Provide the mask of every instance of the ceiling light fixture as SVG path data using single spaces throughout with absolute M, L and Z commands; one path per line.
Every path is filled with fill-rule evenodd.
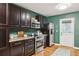
M 71 6 L 71 4 L 69 3 L 61 3 L 56 5 L 56 9 L 61 10 L 65 10 Z

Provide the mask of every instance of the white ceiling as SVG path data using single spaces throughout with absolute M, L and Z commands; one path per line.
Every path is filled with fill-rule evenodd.
M 46 16 L 52 16 L 61 14 L 68 13 L 72 12 L 79 11 L 79 3 L 72 3 L 72 4 L 68 9 L 64 10 L 61 11 L 56 9 L 56 5 L 59 3 L 14 3 L 17 5 L 21 6 L 25 8 L 33 11 L 43 15 Z

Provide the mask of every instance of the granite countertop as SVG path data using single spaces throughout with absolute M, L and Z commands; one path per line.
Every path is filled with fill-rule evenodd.
M 9 42 L 14 42 L 18 41 L 30 39 L 35 37 L 18 37 L 20 38 L 16 37 L 18 38 L 10 39 Z

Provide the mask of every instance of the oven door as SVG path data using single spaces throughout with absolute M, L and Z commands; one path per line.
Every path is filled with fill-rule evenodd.
M 38 48 L 42 46 L 43 46 L 43 40 L 38 40 L 40 41 L 36 41 L 36 48 Z

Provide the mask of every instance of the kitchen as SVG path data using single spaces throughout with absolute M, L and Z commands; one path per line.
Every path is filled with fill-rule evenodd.
M 43 49 L 49 46 L 53 45 L 53 41 L 51 41 L 53 36 L 51 35 L 54 35 L 54 31 L 53 28 L 54 30 L 54 25 L 50 23 L 46 23 L 45 18 L 45 16 L 41 15 L 30 10 L 24 8 L 15 4 L 7 3 L 0 3 L 0 18 L 1 16 L 0 21 L 0 44 L 1 42 L 0 47 L 0 56 L 31 56 L 36 53 L 38 53 L 42 51 L 43 51 Z
M 75 6 L 79 5 L 79 3 L 0 3 L 0 56 L 74 56 L 72 55 L 77 56 L 79 56 L 79 26 L 78 27 L 79 23 L 79 8 Z

